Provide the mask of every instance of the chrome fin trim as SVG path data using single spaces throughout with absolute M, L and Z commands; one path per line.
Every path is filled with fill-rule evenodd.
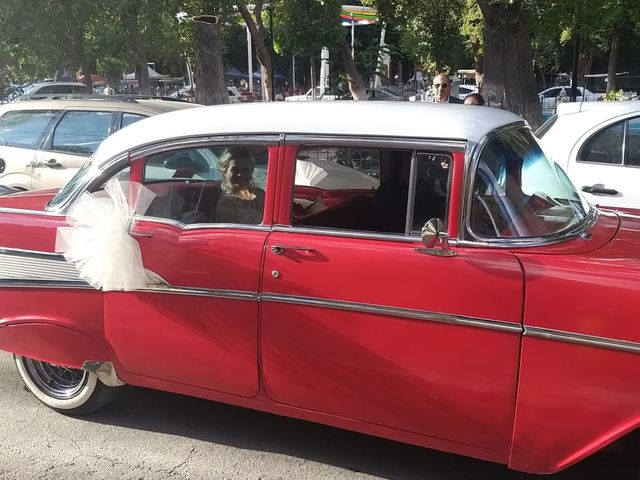
M 525 327 L 524 335 L 529 337 L 562 342 L 571 343 L 613 350 L 623 351 L 633 353 L 640 353 L 640 343 L 617 339 L 607 338 L 563 331 L 536 327 Z
M 62 255 L 38 252 L 2 249 L 0 253 L 0 283 L 16 284 L 16 282 L 28 284 L 37 283 L 62 283 L 87 284 L 79 276 L 77 268 L 71 263 L 67 262 Z
M 303 305 L 357 312 L 392 316 L 430 322 L 442 323 L 488 329 L 508 332 L 521 333 L 522 329 L 521 325 L 507 322 L 446 314 L 396 307 L 391 307 L 346 301 L 324 300 L 307 297 L 272 294 L 262 294 L 260 298 L 265 301 Z

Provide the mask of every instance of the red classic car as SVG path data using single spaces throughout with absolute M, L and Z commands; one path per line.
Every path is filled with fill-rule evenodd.
M 584 202 L 562 171 L 544 156 L 527 125 L 518 117 L 497 109 L 451 105 L 372 102 L 282 103 L 217 106 L 169 113 L 138 122 L 107 138 L 80 172 L 62 190 L 18 193 L 0 197 L 0 349 L 13 353 L 22 380 L 41 402 L 65 414 L 85 414 L 103 405 L 126 384 L 181 393 L 308 420 L 501 463 L 518 470 L 541 473 L 558 471 L 613 443 L 629 439 L 640 424 L 640 217 L 601 211 Z

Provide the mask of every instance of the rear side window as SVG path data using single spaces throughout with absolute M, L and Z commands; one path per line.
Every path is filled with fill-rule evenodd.
M 624 128 L 625 122 L 623 121 L 607 127 L 593 135 L 585 144 L 582 148 L 578 156 L 578 161 L 593 163 L 616 164 L 621 165 L 623 160 L 622 149 L 624 134 Z
M 112 112 L 70 111 L 65 113 L 55 129 L 52 141 L 52 150 L 69 152 L 76 154 L 89 156 L 95 151 L 104 138 L 108 136 L 110 132 Z
M 51 121 L 57 116 L 59 112 L 53 111 L 15 111 L 8 112 L 0 117 L 0 144 L 5 144 L 10 146 L 28 148 L 37 148 L 46 132 Z
M 451 157 L 447 154 L 408 150 L 380 148 L 318 147 L 308 146 L 300 148 L 296 160 L 294 194 L 291 213 L 292 225 L 310 228 L 320 228 L 362 232 L 409 235 L 418 233 L 428 220 L 435 217 L 445 221 L 449 193 Z
M 121 119 L 120 125 L 120 129 L 125 127 L 145 118 L 147 118 L 144 116 L 139 114 L 127 113 L 123 113 Z

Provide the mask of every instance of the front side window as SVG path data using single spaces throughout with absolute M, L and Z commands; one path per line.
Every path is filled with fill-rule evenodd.
M 52 139 L 52 150 L 69 152 L 76 154 L 89 156 L 94 152 L 102 141 L 109 135 L 111 123 L 112 113 L 108 112 L 84 111 L 67 111 L 56 127 Z
M 215 146 L 180 149 L 163 152 L 149 156 L 144 163 L 143 184 L 157 195 L 145 214 L 148 216 L 171 219 L 185 224 L 200 223 L 225 223 L 251 225 L 261 224 L 264 217 L 265 191 L 268 159 L 268 149 L 263 146 Z
M 581 223 L 587 216 L 587 208 L 574 188 L 562 173 L 544 155 L 530 133 L 523 129 L 514 129 L 502 133 L 487 143 L 482 150 L 475 171 L 469 225 L 472 234 L 478 237 L 489 238 L 520 238 L 546 236 L 564 231 Z
M 294 192 L 291 213 L 292 225 L 316 228 L 336 229 L 349 231 L 409 235 L 417 233 L 429 219 L 436 217 L 446 220 L 446 208 L 450 185 L 451 156 L 442 154 L 399 149 L 348 147 L 324 147 L 306 146 L 300 148 L 296 159 Z
M 621 121 L 605 128 L 593 135 L 584 145 L 581 149 L 578 155 L 578 161 L 593 163 L 600 163 L 621 165 L 623 161 L 622 148 L 623 143 L 625 122 Z
M 0 117 L 0 144 L 4 144 L 11 146 L 25 148 L 38 148 L 47 130 L 50 123 L 59 113 L 55 111 L 14 111 L 6 113 Z

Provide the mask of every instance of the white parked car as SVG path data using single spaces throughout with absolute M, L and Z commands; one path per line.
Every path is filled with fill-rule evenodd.
M 169 95 L 170 98 L 182 99 L 193 100 L 194 96 L 194 89 L 189 85 L 185 85 Z M 242 100 L 242 96 L 237 87 L 233 86 L 227 86 L 227 89 L 229 97 L 229 103 L 240 103 Z
M 554 114 L 558 105 L 561 103 L 568 102 L 571 94 L 571 86 L 553 86 L 542 91 L 538 95 L 542 110 L 543 115 L 549 116 Z M 582 102 L 595 101 L 600 100 L 604 95 L 600 93 L 595 93 L 583 87 L 579 86 L 577 90 L 576 102 Z
M 106 137 L 118 130 L 144 118 L 177 109 L 195 107 L 195 105 L 187 102 L 108 96 L 100 98 L 77 98 L 62 100 L 31 100 L 5 104 L 0 107 L 0 184 L 22 190 L 33 190 L 45 188 L 61 187 L 73 176 Z
M 551 117 L 536 133 L 546 154 L 562 166 L 576 187 L 581 190 L 590 202 L 607 207 L 640 209 L 640 125 L 640 101 L 619 101 L 613 102 L 564 103 L 559 105 L 557 114 Z

